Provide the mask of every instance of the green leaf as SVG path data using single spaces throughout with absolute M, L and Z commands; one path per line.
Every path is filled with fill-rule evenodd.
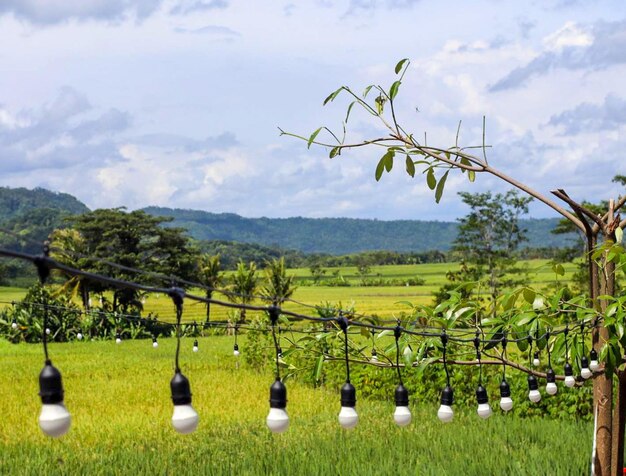
M 354 101 L 350 103 L 347 110 L 345 121 L 345 123 L 347 123 L 351 112 L 352 107 L 353 107 L 356 102 L 357 101 Z
M 406 158 L 406 170 L 408 174 L 412 177 L 416 176 L 415 175 L 415 165 L 413 161 L 409 155 L 407 155 Z
M 382 94 L 375 98 L 375 100 L 376 110 L 378 115 L 382 115 L 384 108 L 384 104 L 386 100 L 382 95 Z
M 395 73 L 398 74 L 399 74 L 406 62 L 410 61 L 409 60 L 408 58 L 404 58 L 397 63 L 395 67 Z
M 324 355 L 320 355 L 318 358 L 314 367 L 313 378 L 315 382 L 319 382 L 321 379 L 322 370 L 324 361 Z
M 536 295 L 535 291 L 529 288 L 524 288 L 523 292 L 523 296 L 526 301 L 530 304 L 534 304 L 533 303 L 535 299 Z
M 366 87 L 363 94 L 363 98 L 366 98 L 371 89 L 376 85 L 373 85 L 373 84 Z
M 523 339 L 516 342 L 518 348 L 521 352 L 525 352 L 528 349 L 529 345 L 528 341 L 525 339 Z
M 319 133 L 323 128 L 324 127 L 320 127 L 312 133 L 309 139 L 307 144 L 307 148 L 311 148 L 310 147 Z
M 331 159 L 337 156 L 338 155 L 340 155 L 341 149 L 339 146 L 336 146 L 331 149 L 329 156 Z
M 564 276 L 565 272 L 564 268 L 561 264 L 557 263 L 552 266 L 552 268 L 553 272 L 558 275 L 560 276 Z
M 389 149 L 385 154 L 383 157 L 384 163 L 385 168 L 387 172 L 390 172 L 393 166 L 393 159 L 395 155 L 395 151 L 393 149 Z
M 537 295 L 532 304 L 533 309 L 536 310 L 540 310 L 544 308 L 545 306 L 544 300 L 543 297 Z
M 475 180 L 475 171 L 471 170 L 469 170 L 468 173 L 468 177 L 469 181 L 473 183 Z
M 443 194 L 444 189 L 446 180 L 449 173 L 449 169 L 442 177 L 437 184 L 437 185 L 435 193 L 435 197 L 436 203 L 439 203 Z
M 328 103 L 333 101 L 337 96 L 344 88 L 343 86 L 342 86 L 332 93 L 324 100 L 323 105 L 325 105 Z
M 622 229 L 618 227 L 615 231 L 616 243 L 621 243 L 623 239 L 623 231 Z
M 391 85 L 390 89 L 389 96 L 392 101 L 396 96 L 398 92 L 399 86 L 401 85 L 401 81 L 396 81 Z
M 379 181 L 385 168 L 385 156 L 383 156 L 378 163 L 376 169 L 375 173 L 375 177 L 376 181 Z
M 433 169 L 429 168 L 427 173 L 427 177 L 426 178 L 428 187 L 432 190 L 434 190 L 437 184 Z

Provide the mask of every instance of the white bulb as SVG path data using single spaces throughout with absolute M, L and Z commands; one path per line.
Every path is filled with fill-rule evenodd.
M 479 404 L 477 410 L 478 414 L 481 418 L 486 419 L 490 417 L 492 413 L 492 409 L 488 403 L 483 403 L 485 404 Z
M 154 348 L 158 348 L 159 345 L 157 341 L 154 341 L 152 345 L 153 347 Z
M 550 395 L 554 395 L 557 393 L 558 389 L 557 385 L 553 382 L 549 382 L 546 386 L 546 393 Z
M 193 352 L 198 352 L 199 349 L 198 346 L 193 346 L 193 349 L 192 347 Z
M 68 432 L 71 424 L 71 415 L 62 403 L 56 404 L 43 404 L 39 419 L 39 426 L 46 435 L 53 437 L 59 437 Z
M 503 411 L 507 412 L 511 410 L 513 406 L 513 400 L 509 397 L 502 397 L 500 401 L 500 406 Z
M 587 379 L 591 378 L 593 374 L 591 370 L 590 369 L 585 367 L 581 369 L 581 376 L 583 379 Z
M 338 416 L 339 424 L 345 429 L 352 429 L 357 426 L 358 420 L 358 415 L 354 407 L 341 407 L 341 410 Z
M 199 418 L 198 414 L 192 406 L 189 404 L 187 405 L 175 405 L 172 420 L 172 424 L 176 431 L 182 434 L 188 434 L 193 432 L 197 427 L 199 422 Z
M 268 427 L 272 433 L 280 433 L 284 432 L 288 429 L 289 425 L 289 418 L 287 413 L 285 409 L 277 408 L 270 408 L 266 421 Z
M 18 324 L 16 322 L 12 322 L 11 326 L 14 330 L 18 328 Z
M 453 419 L 454 414 L 452 409 L 450 406 L 442 404 L 439 408 L 437 414 L 437 415 L 440 420 L 441 421 L 445 423 L 451 422 Z
M 240 355 L 240 351 L 236 350 L 234 350 L 233 353 L 234 356 L 237 357 Z
M 536 403 L 540 401 L 541 399 L 541 395 L 539 391 L 537 390 L 530 390 L 528 396 L 530 401 Z
M 566 386 L 571 388 L 575 386 L 575 380 L 573 376 L 566 376 L 564 382 Z
M 51 331 L 49 328 L 46 328 L 45 331 L 46 335 L 50 335 Z
M 540 364 L 540 360 L 538 358 L 534 358 L 533 361 L 533 366 L 538 367 Z
M 600 369 L 599 362 L 596 360 L 591 360 L 589 364 L 589 366 L 590 370 L 595 372 L 596 371 Z
M 118 344 L 121 344 L 122 340 L 121 338 L 117 337 L 115 341 L 117 345 Z
M 77 339 L 80 340 L 84 339 L 83 338 L 83 334 L 79 332 L 77 335 Z
M 409 407 L 405 406 L 397 406 L 393 415 L 395 423 L 399 426 L 403 427 L 409 425 L 411 422 L 412 416 Z

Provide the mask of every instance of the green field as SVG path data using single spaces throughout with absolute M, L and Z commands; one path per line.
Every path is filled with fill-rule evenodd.
M 587 473 L 591 450 L 592 424 L 537 418 L 521 419 L 496 412 L 488 421 L 479 420 L 474 411 L 457 411 L 454 422 L 444 426 L 435 418 L 438 402 L 420 401 L 419 394 L 412 397 L 413 423 L 402 430 L 392 423 L 393 402 L 358 401 L 360 425 L 350 433 L 340 429 L 335 419 L 340 407 L 336 389 L 314 389 L 288 381 L 290 428 L 284 435 L 271 435 L 263 423 L 268 410 L 268 390 L 273 375 L 242 366 L 237 370 L 232 352 L 232 337 L 201 338 L 200 352 L 192 354 L 190 340 L 183 340 L 181 359 L 183 371 L 191 381 L 195 407 L 202 418 L 197 433 L 185 436 L 176 434 L 170 424 L 172 408 L 168 385 L 173 372 L 174 339 L 163 339 L 155 350 L 149 341 L 126 341 L 119 346 L 109 341 L 52 344 L 49 352 L 54 363 L 63 373 L 67 406 L 73 417 L 72 429 L 67 435 L 56 441 L 43 436 L 36 423 L 40 407 L 36 378 L 43 364 L 42 346 L 0 342 L 0 396 L 4 418 L 0 428 L 0 474 L 220 474 L 409 475 L 475 475 L 496 474 L 519 475 L 566 475 Z M 241 352 L 247 352 L 244 339 Z
M 385 318 L 393 318 L 403 311 L 407 312 L 407 307 L 398 301 L 409 301 L 414 303 L 427 304 L 432 301 L 432 294 L 442 285 L 446 283 L 445 272 L 458 269 L 458 263 L 435 263 L 429 264 L 378 266 L 372 267 L 370 277 L 375 277 L 404 279 L 417 276 L 425 280 L 424 286 L 359 286 L 360 278 L 357 274 L 355 267 L 329 268 L 328 275 L 337 270 L 352 285 L 348 287 L 300 286 L 292 298 L 308 305 L 318 305 L 324 302 L 336 303 L 341 302 L 344 308 L 353 305 L 358 314 L 375 314 Z M 548 260 L 532 260 L 520 263 L 527 266 L 532 284 L 540 288 L 555 281 L 555 277 Z M 170 299 L 163 295 L 148 295 L 146 299 L 144 309 L 146 313 L 152 312 L 164 320 L 172 320 L 174 309 Z M 185 307 L 185 320 L 196 319 L 201 322 L 205 315 L 204 304 L 188 300 Z M 26 291 L 18 288 L 0 288 L 0 306 L 14 300 L 19 300 Z M 214 320 L 228 320 L 228 309 L 212 306 L 212 316 Z M 288 271 L 300 280 L 311 280 L 310 269 L 301 268 Z M 314 311 L 306 306 L 287 303 L 284 307 L 295 312 L 310 314 Z M 560 279 L 566 281 L 570 279 L 575 267 L 573 264 L 565 264 L 566 275 Z M 201 290 L 190 290 L 194 294 L 203 295 Z M 220 294 L 216 293 L 214 299 L 225 299 Z

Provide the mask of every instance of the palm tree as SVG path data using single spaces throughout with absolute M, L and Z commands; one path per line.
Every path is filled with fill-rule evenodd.
M 251 262 L 246 266 L 243 261 L 239 261 L 235 273 L 232 275 L 230 289 L 231 293 L 227 297 L 233 302 L 241 304 L 248 304 L 254 299 L 254 295 L 257 289 L 258 281 L 256 274 L 257 268 L 255 262 Z M 239 322 L 245 322 L 246 316 L 245 309 L 241 309 Z
M 54 230 L 50 236 L 51 244 L 51 257 L 68 266 L 81 269 L 84 268 L 85 260 L 82 256 L 86 255 L 86 241 L 79 231 L 70 228 Z M 59 290 L 59 294 L 64 294 L 69 296 L 73 300 L 79 295 L 85 310 L 89 310 L 89 289 L 87 281 L 83 276 L 62 273 L 66 278 L 66 280 Z
M 206 292 L 206 298 L 210 300 L 213 296 L 213 292 L 223 284 L 224 280 L 224 276 L 221 270 L 220 255 L 203 254 L 199 257 L 198 264 L 198 279 L 203 285 L 207 287 Z M 209 325 L 210 317 L 210 302 L 206 302 L 206 319 L 205 324 Z
M 287 276 L 284 256 L 279 259 L 274 259 L 270 261 L 266 261 L 265 274 L 265 282 L 261 291 L 262 295 L 272 301 L 274 305 L 279 306 L 283 304 L 285 300 L 291 297 L 297 288 L 294 283 L 294 275 Z

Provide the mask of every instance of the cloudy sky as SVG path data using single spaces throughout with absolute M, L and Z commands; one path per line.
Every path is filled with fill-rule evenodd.
M 376 184 L 373 173 L 381 151 L 367 148 L 330 160 L 326 151 L 278 134 L 278 127 L 306 136 L 322 124 L 340 132 L 348 100 L 341 97 L 323 108 L 322 100 L 344 83 L 359 91 L 372 82 L 387 86 L 396 79 L 392 69 L 400 58 L 409 57 L 412 62 L 397 99 L 399 120 L 405 128 L 422 138 L 426 131 L 429 145 L 453 146 L 458 120 L 462 120 L 461 145 L 480 144 L 482 117 L 486 115 L 490 164 L 545 193 L 560 186 L 576 199 L 598 200 L 619 194 L 619 187 L 610 180 L 617 173 L 626 174 L 626 3 L 622 0 L 451 1 L 419 0 L 267 0 L 1 0 L 0 5 L 0 186 L 44 187 L 73 194 L 93 208 L 127 205 L 130 209 L 153 205 L 238 213 L 245 216 L 341 216 L 387 219 L 453 219 L 465 213 L 456 191 L 505 191 L 507 187 L 489 176 L 479 176 L 473 185 L 460 173 L 450 177 L 444 198 L 437 206 L 422 176 L 412 179 L 399 167 Z M 352 140 L 378 136 L 382 129 L 365 114 L 352 110 L 347 131 Z M 550 210 L 538 203 L 532 207 L 532 216 L 552 216 Z

